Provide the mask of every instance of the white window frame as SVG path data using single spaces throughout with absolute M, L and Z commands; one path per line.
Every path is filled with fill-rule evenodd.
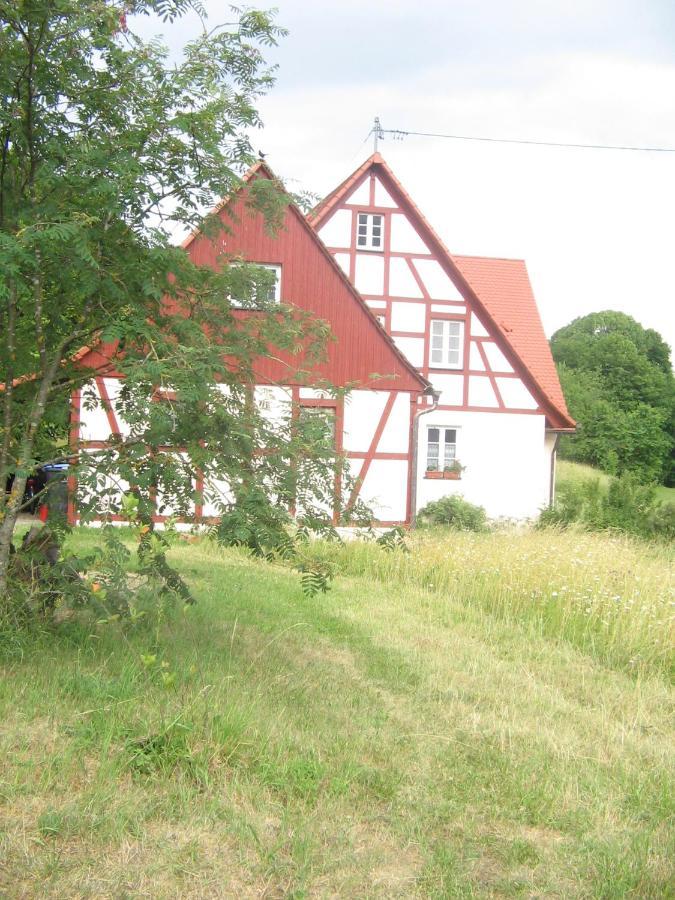
M 459 460 L 457 449 L 459 441 L 459 428 L 455 426 L 436 424 L 427 426 L 426 471 L 442 471 Z M 430 441 L 431 431 L 438 431 L 438 441 Z M 438 451 L 432 456 L 429 449 L 438 444 Z M 454 441 L 448 439 L 448 432 L 454 434 Z
M 464 360 L 464 334 L 465 324 L 463 320 L 445 319 L 432 319 L 430 324 L 429 345 L 429 366 L 433 368 L 454 369 L 462 369 Z M 435 347 L 434 343 L 436 338 L 441 338 L 441 347 Z M 440 350 L 440 360 L 438 355 Z
M 262 263 L 251 261 L 244 262 L 234 262 L 229 265 L 233 266 L 248 265 L 275 272 L 276 278 L 274 289 L 274 296 L 269 296 L 267 302 L 281 303 L 281 288 L 282 268 L 281 264 L 276 264 Z M 256 305 L 245 305 L 238 299 L 230 296 L 229 299 L 231 306 L 238 309 L 251 310 L 255 311 Z
M 385 222 L 385 216 L 380 213 L 374 213 L 358 212 L 356 223 L 356 249 L 379 252 L 384 252 Z

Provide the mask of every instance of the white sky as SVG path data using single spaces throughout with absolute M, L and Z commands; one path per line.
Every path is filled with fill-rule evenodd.
M 424 0 L 278 0 L 278 22 L 291 32 L 268 57 L 279 64 L 277 86 L 259 105 L 266 129 L 253 137 L 272 167 L 294 190 L 307 189 L 324 196 L 372 152 L 372 140 L 364 141 L 376 114 L 387 129 L 585 143 L 675 147 L 675 0 Z M 625 311 L 675 345 L 675 154 L 541 148 L 408 137 L 399 142 L 388 138 L 378 148 L 452 253 L 520 257 L 526 260 L 547 334 L 585 313 L 605 309 Z M 161 31 L 174 48 L 197 30 L 186 23 L 164 29 L 146 20 L 141 26 L 146 35 Z M 227 18 L 227 5 L 217 0 L 205 0 L 211 25 Z

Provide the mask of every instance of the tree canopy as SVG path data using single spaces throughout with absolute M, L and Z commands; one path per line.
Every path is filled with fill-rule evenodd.
M 675 385 L 668 346 L 656 331 L 644 328 L 630 316 L 619 312 L 605 311 L 579 318 L 555 333 L 551 339 L 551 346 L 570 411 L 579 424 L 579 432 L 572 437 L 565 437 L 561 444 L 561 455 L 571 459 L 596 465 L 613 474 L 633 472 L 643 479 L 674 483 L 673 450 L 675 443 Z
M 70 393 L 93 377 L 75 358 L 82 345 L 104 345 L 112 365 L 125 379 L 120 401 L 130 434 L 115 446 L 73 457 L 81 482 L 119 507 L 125 497 L 105 484 L 119 477 L 133 487 L 141 515 L 147 518 L 157 496 L 180 513 L 194 497 L 196 475 L 227 482 L 236 498 L 279 510 L 305 488 L 308 511 L 311 479 L 299 479 L 290 461 L 310 457 L 302 427 L 274 426 L 259 416 L 251 397 L 255 357 L 280 349 L 301 355 L 304 366 L 321 353 L 328 327 L 283 304 L 244 321 L 232 309 L 228 297 L 260 310 L 267 273 L 253 266 L 198 267 L 170 240 L 177 226 L 214 232 L 228 223 L 203 212 L 241 187 L 243 170 L 254 161 L 250 131 L 260 125 L 255 100 L 273 84 L 273 71 L 265 64 L 264 51 L 283 34 L 270 13 L 232 8 L 231 22 L 204 30 L 175 61 L 159 41 L 144 41 L 133 32 L 134 16 L 155 15 L 172 21 L 190 11 L 204 14 L 199 0 L 0 0 L 0 484 L 10 473 L 15 476 L 11 492 L 0 491 L 0 598 L 6 587 L 12 537 L 28 476 L 37 464 L 67 453 L 67 410 Z M 272 179 L 257 179 L 248 188 L 249 203 L 275 228 L 288 197 Z M 156 388 L 167 388 L 171 402 L 147 406 Z M 335 464 L 310 435 L 315 460 Z M 246 525 L 239 520 L 237 535 L 245 541 Z M 166 445 L 182 448 L 179 456 Z

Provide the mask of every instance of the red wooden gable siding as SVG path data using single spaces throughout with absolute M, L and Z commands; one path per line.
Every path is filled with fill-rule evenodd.
M 197 232 L 183 244 L 195 263 L 216 267 L 221 253 L 243 258 L 249 262 L 281 265 L 281 301 L 314 313 L 316 317 L 327 321 L 336 340 L 328 343 L 326 361 L 312 367 L 310 371 L 319 379 L 325 379 L 340 387 L 357 384 L 382 390 L 401 390 L 421 392 L 427 383 L 408 362 L 385 333 L 297 208 L 289 204 L 285 212 L 283 227 L 273 236 L 266 231 L 263 217 L 246 209 L 244 191 L 219 212 L 228 223 L 232 233 L 222 233 L 214 240 Z M 288 383 L 288 367 L 272 359 L 264 357 L 256 363 L 256 373 L 261 383 Z M 292 368 L 302 367 L 302 358 L 278 353 Z M 265 170 L 258 169 L 257 177 L 268 177 Z M 258 315 L 242 311 L 238 316 Z M 374 373 L 385 377 L 374 380 Z

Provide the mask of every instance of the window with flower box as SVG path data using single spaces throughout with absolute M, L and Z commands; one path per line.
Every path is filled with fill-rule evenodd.
M 440 472 L 458 467 L 457 452 L 457 429 L 430 425 L 427 429 L 427 461 L 426 468 L 428 472 Z

